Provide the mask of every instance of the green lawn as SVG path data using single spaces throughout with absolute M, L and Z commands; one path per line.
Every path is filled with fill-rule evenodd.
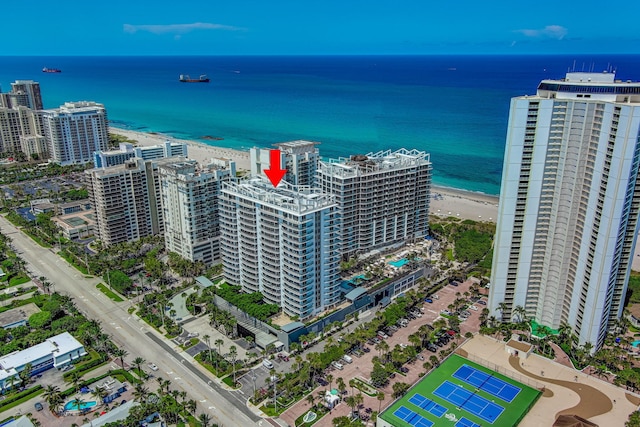
M 412 427 L 411 425 L 395 416 L 394 412 L 401 406 L 405 407 L 434 423 L 433 427 L 439 427 L 443 426 L 450 427 L 456 423 L 446 417 L 451 414 L 458 420 L 463 417 L 479 425 L 489 425 L 486 421 L 462 409 L 457 409 L 454 404 L 433 394 L 436 389 L 445 381 L 449 381 L 505 408 L 505 409 L 490 426 L 495 427 L 512 427 L 517 425 L 537 400 L 541 393 L 537 390 L 527 386 L 457 355 L 453 355 L 447 359 L 436 369 L 422 379 L 401 398 L 395 402 L 378 417 L 396 427 Z M 478 390 L 465 382 L 453 377 L 457 369 L 465 364 L 522 389 L 510 404 L 482 390 Z M 447 412 L 440 418 L 410 403 L 409 399 L 417 393 L 448 409 Z
M 118 295 L 114 292 L 108 289 L 104 284 L 101 283 L 95 286 L 97 288 L 112 300 L 116 302 L 123 302 L 124 300 L 123 298 Z

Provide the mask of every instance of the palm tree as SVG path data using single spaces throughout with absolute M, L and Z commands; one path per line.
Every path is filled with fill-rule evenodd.
M 186 401 L 185 408 L 186 408 L 188 412 L 192 413 L 196 413 L 195 412 L 197 408 L 197 404 L 195 400 L 191 399 L 187 402 Z
M 211 422 L 211 417 L 207 414 L 205 413 L 201 413 L 198 418 L 199 421 L 202 427 L 208 427 L 210 422 Z
M 355 412 L 355 407 L 357 403 L 354 395 L 350 395 L 345 398 L 345 401 L 350 408 L 351 406 L 351 414 L 353 418 L 353 416 Z
M 221 339 L 218 339 L 214 341 L 214 343 L 218 348 L 218 355 L 222 354 L 221 353 L 221 345 L 225 344 L 223 343 L 225 342 Z M 216 357 L 216 371 L 218 375 L 218 357 Z
M 313 408 L 315 401 L 315 396 L 314 398 L 313 393 L 309 393 L 305 399 L 309 405 Z
M 349 380 L 349 385 L 352 389 L 352 393 L 350 394 L 354 395 L 354 390 L 356 383 L 354 379 L 353 378 Z
M 504 302 L 502 302 L 498 304 L 498 307 L 496 307 L 496 310 L 501 312 L 501 317 L 503 321 L 504 319 L 504 315 L 508 308 L 508 305 Z
M 518 323 L 521 323 L 526 321 L 526 310 L 523 306 L 517 305 L 513 310 L 513 314 L 517 316 L 518 320 L 517 324 Z
M 133 394 L 134 398 L 136 398 L 139 402 L 144 403 L 149 393 L 148 389 L 141 384 L 136 384 L 135 387 Z
M 203 339 L 207 345 L 208 349 L 209 356 L 209 360 L 211 363 L 211 353 L 210 340 L 210 336 L 206 334 L 203 337 Z
M 329 390 L 333 389 L 332 388 L 332 382 L 334 378 L 333 375 L 329 374 L 327 374 L 326 377 L 327 382 L 329 382 Z
M 231 359 L 232 363 L 233 377 L 233 381 L 234 387 L 236 384 L 236 359 L 238 354 L 237 349 L 235 345 L 231 345 L 229 351 L 229 355 Z
M 360 404 L 361 406 L 364 401 L 364 398 L 362 394 L 363 393 L 359 393 L 354 396 L 355 403 L 358 410 L 357 412 L 359 416 L 359 414 Z
M 133 360 L 133 363 L 136 367 L 138 374 L 138 375 L 143 376 L 143 373 L 141 369 L 141 365 L 145 363 L 145 359 L 139 356 Z
M 385 400 L 385 393 L 381 391 L 380 391 L 376 394 L 376 398 L 379 402 L 379 406 L 378 413 L 380 413 L 381 407 L 382 402 Z
M 113 351 L 114 356 L 119 358 L 121 363 L 121 366 L 123 370 L 125 369 L 124 362 L 124 357 L 128 355 L 128 352 L 122 348 L 118 348 Z
M 337 382 L 337 386 L 340 392 L 341 396 L 343 395 L 346 389 L 346 385 L 343 378 L 342 377 L 338 377 L 336 381 Z

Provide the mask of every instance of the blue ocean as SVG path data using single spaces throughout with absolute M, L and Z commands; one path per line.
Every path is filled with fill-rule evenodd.
M 156 132 L 231 148 L 270 147 L 273 143 L 298 139 L 318 141 L 322 157 L 335 157 L 403 147 L 430 152 L 434 170 L 433 181 L 438 185 L 498 195 L 500 182 L 510 97 L 534 93 L 541 78 L 562 78 L 567 71 L 615 71 L 618 79 L 640 80 L 640 56 L 486 56 L 301 56 L 69 57 L 0 57 L 0 81 L 3 91 L 10 91 L 10 83 L 18 79 L 32 79 L 40 82 L 45 108 L 54 108 L 67 101 L 89 100 L 104 103 L 112 126 L 147 132 Z M 206 73 L 211 83 L 179 83 L 180 73 L 196 77 Z M 43 67 L 62 69 L 60 74 L 41 73 Z M 212 142 L 208 137 L 223 138 Z

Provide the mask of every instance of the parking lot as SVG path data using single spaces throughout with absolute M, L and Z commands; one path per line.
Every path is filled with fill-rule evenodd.
M 473 282 L 467 281 L 456 286 L 448 285 L 436 293 L 439 299 L 433 299 L 432 303 L 425 302 L 422 306 L 423 310 L 422 316 L 408 321 L 407 327 L 401 327 L 385 340 L 391 349 L 398 345 L 406 345 L 410 344 L 408 337 L 419 329 L 422 325 L 431 324 L 439 317 L 441 310 L 446 310 L 449 305 L 457 298 L 456 293 L 462 295 L 469 290 Z M 320 390 L 328 390 L 330 386 L 336 389 L 336 381 L 340 376 L 347 385 L 350 379 L 358 378 L 368 382 L 373 365 L 372 358 L 379 355 L 372 344 L 364 344 L 370 351 L 361 355 L 352 355 L 354 363 L 342 363 L 342 369 L 330 368 L 328 372 L 333 376 L 331 385 L 320 385 L 311 392 L 316 396 Z M 383 387 L 379 389 L 385 393 L 385 399 L 382 403 L 382 409 L 392 402 L 393 384 L 400 382 L 411 384 L 415 383 L 420 377 L 420 373 L 424 372 L 423 360 L 418 359 L 405 365 L 406 372 L 397 374 Z M 294 425 L 295 420 L 309 409 L 308 404 L 303 398 L 280 416 L 290 425 Z M 476 304 L 478 311 L 469 310 L 470 315 L 460 326 L 462 336 L 469 331 L 477 331 L 479 327 L 479 314 L 484 306 Z M 350 409 L 346 404 L 339 404 L 329 415 L 322 418 L 314 425 L 322 427 L 332 427 L 332 418 L 349 415 Z M 364 399 L 363 408 L 378 409 L 379 402 L 376 398 L 363 394 Z M 437 348 L 437 352 L 423 350 L 420 354 L 426 361 L 432 356 L 449 347 L 456 340 L 450 340 L 448 344 Z M 351 392 L 350 387 L 346 391 Z

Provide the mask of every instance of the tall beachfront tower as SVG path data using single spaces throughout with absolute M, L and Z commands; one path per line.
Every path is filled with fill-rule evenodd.
M 304 140 L 299 140 L 274 144 L 275 148 L 281 151 L 281 166 L 287 170 L 284 180 L 293 185 L 314 186 L 318 162 L 320 158 L 318 147 L 315 146 L 320 143 Z M 270 149 L 251 148 L 250 152 L 251 176 L 255 177 L 264 175 L 263 171 L 270 168 Z
M 36 110 L 41 110 L 44 108 L 39 83 L 32 80 L 18 80 L 11 83 L 12 89 L 8 96 L 12 99 L 12 107 L 23 106 Z
M 143 237 L 153 235 L 164 234 L 164 222 L 162 205 L 161 184 L 159 168 L 167 164 L 185 162 L 186 158 L 176 157 L 152 160 L 145 160 L 133 157 L 123 164 L 104 168 L 96 168 L 85 171 L 85 181 L 89 195 L 89 199 L 95 214 L 97 237 L 106 246 L 124 242 L 138 240 Z
M 220 248 L 225 277 L 230 284 L 241 285 L 246 292 L 261 292 L 267 302 L 278 304 L 286 314 L 305 320 L 335 305 L 340 301 L 339 285 L 340 239 L 339 230 L 340 216 L 334 198 L 313 188 L 293 186 L 283 181 L 276 189 L 267 179 L 258 177 L 238 182 L 224 183 L 220 201 L 220 227 L 221 231 Z
M 518 317 L 517 307 L 523 307 L 528 317 L 554 330 L 566 321 L 583 344 L 589 342 L 599 349 L 607 332 L 621 316 L 638 228 L 638 212 L 640 208 L 640 187 L 637 182 L 640 162 L 640 83 L 621 82 L 612 73 L 568 73 L 563 80 L 542 80 L 535 95 L 512 98 L 505 153 L 489 302 L 490 311 L 507 319 Z
M 43 132 L 48 141 L 51 160 L 62 165 L 85 163 L 93 160 L 93 153 L 97 151 L 106 150 L 108 145 L 108 125 L 107 112 L 103 105 L 93 102 L 69 102 L 56 109 L 42 111 L 42 120 Z
M 359 253 L 365 253 L 377 248 L 404 244 L 427 235 L 430 197 L 432 167 L 429 154 L 423 151 L 400 149 L 396 151 L 390 150 L 319 162 L 317 181 L 323 192 L 335 195 L 342 215 L 342 257 L 347 258 Z
M 177 161 L 159 166 L 159 172 L 161 183 L 162 207 L 163 211 L 165 244 L 168 251 L 174 252 L 193 262 L 201 261 L 207 266 L 220 262 L 219 243 L 220 234 L 218 204 L 221 186 L 223 181 L 228 181 L 235 178 L 236 171 L 235 162 L 227 160 L 214 160 L 203 168 L 199 168 L 195 160 Z

